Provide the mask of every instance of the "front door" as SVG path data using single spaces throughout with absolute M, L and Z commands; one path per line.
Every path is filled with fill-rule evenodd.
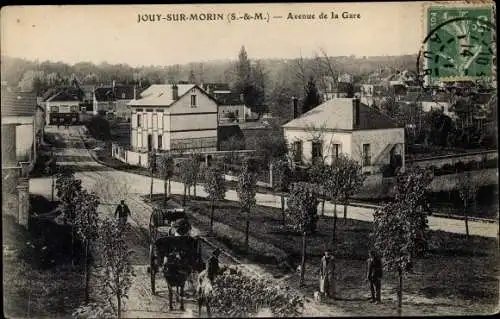
M 152 139 L 152 135 L 150 134 L 149 133 L 147 143 L 148 151 L 151 151 L 153 147 Z

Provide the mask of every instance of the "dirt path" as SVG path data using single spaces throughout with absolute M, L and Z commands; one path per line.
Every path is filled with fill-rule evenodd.
M 112 217 L 116 206 L 121 199 L 125 199 L 132 212 L 132 217 L 129 221 L 130 226 L 128 238 L 128 242 L 133 252 L 133 264 L 135 275 L 132 286 L 129 291 L 129 297 L 124 306 L 124 317 L 133 318 L 181 318 L 198 316 L 197 309 L 192 290 L 187 289 L 185 303 L 186 311 L 182 312 L 178 310 L 168 311 L 168 296 L 164 279 L 158 273 L 156 279 L 157 295 L 153 296 L 151 292 L 150 277 L 146 270 L 149 264 L 148 229 L 151 207 L 142 201 L 140 195 L 144 194 L 132 192 L 134 185 L 126 177 L 126 173 L 106 167 L 95 162 L 84 145 L 78 132 L 74 127 L 67 130 L 61 129 L 57 130 L 58 136 L 65 143 L 65 147 L 57 149 L 56 154 L 59 158 L 58 164 L 71 166 L 76 171 L 75 176 L 81 180 L 85 188 L 96 191 L 101 197 L 105 199 L 98 209 L 101 216 Z M 346 314 L 330 306 L 320 305 L 313 302 L 308 302 L 304 310 L 304 316 L 341 316 Z M 49 178 L 34 179 L 30 185 L 32 192 L 48 196 L 50 182 Z M 245 269 L 248 273 L 271 279 L 272 275 L 267 273 L 262 268 L 255 265 L 245 264 Z M 221 264 L 230 264 L 235 265 L 237 260 L 228 255 L 221 257 Z M 206 259 L 214 247 L 208 243 L 203 245 L 204 259 Z M 174 296 L 174 309 L 178 309 L 179 304 L 175 304 Z M 195 233 L 200 231 L 194 229 Z

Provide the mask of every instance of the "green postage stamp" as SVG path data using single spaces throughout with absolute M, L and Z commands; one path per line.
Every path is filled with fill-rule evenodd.
M 439 82 L 461 81 L 468 80 L 473 81 L 482 80 L 491 81 L 495 72 L 496 34 L 494 23 L 494 5 L 447 5 L 436 5 L 432 4 L 424 8 L 424 16 L 426 37 L 423 44 L 423 66 L 422 70 L 428 84 Z

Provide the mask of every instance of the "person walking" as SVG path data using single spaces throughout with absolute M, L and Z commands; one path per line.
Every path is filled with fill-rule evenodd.
M 126 205 L 124 200 L 121 200 L 120 205 L 119 204 L 115 211 L 115 217 L 118 217 L 119 219 L 119 224 L 122 226 L 126 224 L 127 222 L 128 216 L 131 216 L 131 214 L 130 210 L 127 205 Z
M 335 284 L 334 275 L 335 267 L 334 258 L 331 251 L 327 249 L 324 253 L 324 255 L 321 260 L 320 271 L 320 293 L 329 298 L 335 298 Z
M 369 282 L 371 294 L 371 302 L 381 303 L 381 280 L 383 272 L 381 259 L 375 251 L 371 250 L 369 253 L 367 273 L 367 279 Z
M 220 254 L 220 250 L 221 249 L 217 248 L 212 252 L 212 256 L 208 259 L 206 267 L 207 275 L 211 283 L 212 282 L 218 274 L 220 270 L 219 266 L 219 262 L 218 258 Z

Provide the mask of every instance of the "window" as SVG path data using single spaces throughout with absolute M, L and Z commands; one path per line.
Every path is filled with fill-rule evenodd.
M 191 95 L 191 107 L 195 107 L 197 106 L 196 103 L 196 95 L 192 94 L 194 95 Z
M 141 119 L 141 114 L 137 114 L 137 127 L 141 127 L 142 124 Z
M 301 162 L 302 160 L 302 142 L 300 141 L 295 141 L 293 144 L 293 154 L 294 162 Z
M 70 107 L 70 111 L 73 112 L 77 112 L 77 107 L 78 106 L 74 105 Z
M 316 142 L 312 142 L 312 160 L 313 162 L 320 161 L 322 158 L 322 142 L 320 142 L 314 141 Z
M 125 93 L 122 93 L 121 96 L 122 99 L 125 99 L 126 98 Z
M 363 144 L 363 166 L 370 166 L 371 164 L 371 157 L 370 144 Z
M 82 107 L 81 109 L 82 113 L 85 113 L 86 111 L 86 107 Z
M 59 107 L 57 106 L 52 106 L 51 109 L 51 111 L 56 113 L 59 112 Z
M 153 129 L 157 129 L 157 125 L 158 121 L 157 116 L 156 114 L 153 114 Z
M 162 149 L 162 135 L 158 135 L 158 143 L 157 147 L 158 149 Z
M 332 159 L 337 159 L 339 156 L 341 152 L 341 144 L 332 144 Z

